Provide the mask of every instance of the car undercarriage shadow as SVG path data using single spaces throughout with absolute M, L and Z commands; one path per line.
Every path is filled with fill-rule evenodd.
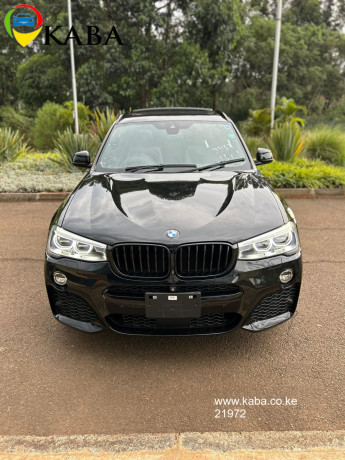
M 113 333 L 106 331 L 96 334 L 88 334 L 65 327 L 61 338 L 61 334 L 56 340 L 63 340 L 64 344 L 70 349 L 72 353 L 84 354 L 96 360 L 106 360 L 108 364 L 113 361 L 125 360 L 127 364 L 132 360 L 134 364 L 143 359 L 147 364 L 161 362 L 168 363 L 188 361 L 195 364 L 200 361 L 203 365 L 224 360 L 229 364 L 229 360 L 238 359 L 254 360 L 270 352 L 274 352 L 277 342 L 276 338 L 281 339 L 288 331 L 288 322 L 275 328 L 258 333 L 252 333 L 241 330 L 236 330 L 223 334 L 203 336 L 132 336 Z

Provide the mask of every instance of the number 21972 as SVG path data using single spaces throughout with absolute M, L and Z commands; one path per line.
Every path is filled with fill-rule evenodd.
M 215 418 L 221 419 L 219 418 L 246 418 L 246 410 L 242 409 L 226 409 L 222 410 L 220 409 L 216 409 L 215 412 Z

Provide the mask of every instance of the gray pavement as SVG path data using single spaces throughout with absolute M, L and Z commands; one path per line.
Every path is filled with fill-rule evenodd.
M 239 331 L 220 336 L 200 337 L 130 337 L 107 333 L 88 335 L 57 323 L 51 315 L 45 291 L 43 276 L 43 258 L 49 221 L 59 203 L 0 203 L 0 307 L 1 321 L 0 350 L 0 435 L 37 435 L 41 436 L 78 434 L 159 433 L 220 431 L 275 431 L 310 430 L 329 431 L 345 429 L 344 351 L 345 303 L 345 199 L 288 200 L 298 219 L 304 256 L 304 277 L 298 311 L 294 319 L 276 328 L 257 334 Z M 214 398 L 243 398 L 297 398 L 296 406 L 246 406 L 246 419 L 215 418 Z

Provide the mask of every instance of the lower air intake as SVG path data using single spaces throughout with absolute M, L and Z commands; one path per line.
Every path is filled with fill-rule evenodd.
M 218 314 L 206 314 L 202 315 L 198 318 L 184 319 L 157 319 L 147 318 L 143 315 L 126 315 L 114 314 L 107 317 L 106 319 L 110 327 L 116 331 L 131 334 L 156 335 L 164 334 L 165 335 L 177 335 L 208 334 L 225 332 L 234 328 L 241 321 L 241 316 L 234 313 L 220 313 Z
M 63 291 L 59 291 L 52 288 L 49 292 L 50 297 L 52 302 L 54 314 L 59 314 L 78 321 L 87 322 L 93 322 L 98 319 L 97 315 L 87 302 L 82 298 L 80 296 Z
M 298 283 L 290 287 L 268 295 L 262 299 L 258 305 L 253 310 L 248 320 L 246 321 L 245 325 L 248 325 L 280 316 L 281 315 L 288 314 L 292 315 L 296 308 L 300 286 Z

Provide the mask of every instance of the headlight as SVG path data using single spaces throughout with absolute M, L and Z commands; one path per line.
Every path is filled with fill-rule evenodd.
M 107 260 L 106 253 L 106 245 L 74 234 L 65 230 L 62 228 L 54 225 L 49 234 L 47 248 L 47 252 L 52 255 L 55 255 L 88 261 L 103 261 Z
M 293 222 L 289 222 L 281 227 L 268 233 L 259 236 L 245 241 L 238 244 L 239 250 L 239 254 L 238 259 L 245 260 L 255 260 L 274 256 L 296 250 L 299 248 L 299 243 L 297 230 L 296 226 Z

